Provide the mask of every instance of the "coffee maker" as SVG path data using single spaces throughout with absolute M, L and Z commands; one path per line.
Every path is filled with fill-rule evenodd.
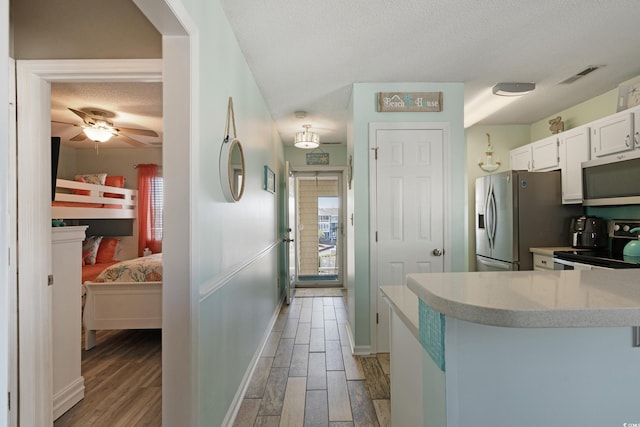
M 573 248 L 602 248 L 607 247 L 608 240 L 607 223 L 603 218 L 594 217 L 580 216 L 571 220 L 570 231 L 570 235 Z

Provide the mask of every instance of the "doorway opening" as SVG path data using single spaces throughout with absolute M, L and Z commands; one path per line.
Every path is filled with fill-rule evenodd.
M 293 226 L 297 238 L 294 243 L 295 258 L 295 287 L 343 287 L 343 232 L 344 228 L 343 211 L 343 182 L 342 171 L 294 171 L 293 175 L 295 194 L 295 222 Z

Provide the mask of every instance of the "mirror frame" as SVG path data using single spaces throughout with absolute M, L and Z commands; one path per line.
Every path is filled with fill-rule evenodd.
M 245 166 L 245 160 L 242 145 L 238 139 L 235 138 L 230 141 L 228 140 L 224 140 L 221 148 L 219 161 L 220 181 L 225 199 L 229 202 L 238 202 L 242 197 L 244 192 L 246 171 Z M 241 170 L 243 178 L 238 192 L 236 192 L 234 184 L 235 178 L 234 168 L 232 166 L 232 157 L 234 150 L 237 146 L 240 154 L 241 164 Z

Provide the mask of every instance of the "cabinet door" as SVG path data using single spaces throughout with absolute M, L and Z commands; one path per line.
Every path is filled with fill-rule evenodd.
M 557 136 L 553 136 L 535 142 L 531 144 L 532 148 L 532 159 L 531 168 L 533 171 L 554 170 L 559 168 L 559 145 Z
M 510 169 L 515 170 L 531 170 L 531 145 L 529 144 L 524 146 L 514 149 L 510 151 Z
M 562 186 L 562 200 L 564 204 L 577 203 L 582 203 L 582 172 L 581 163 L 590 160 L 590 128 L 585 126 L 573 129 L 562 134 L 560 141 L 560 155 Z
M 611 116 L 605 119 L 599 120 L 592 123 L 591 140 L 592 157 L 601 157 L 631 150 L 634 148 L 633 139 L 633 114 L 629 112 L 622 112 Z

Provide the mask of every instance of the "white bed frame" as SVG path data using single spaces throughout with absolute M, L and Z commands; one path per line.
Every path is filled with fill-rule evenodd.
M 162 325 L 162 282 L 85 282 L 86 296 L 83 318 L 85 330 L 85 351 L 96 345 L 96 330 L 122 329 L 160 329 Z
M 79 206 L 52 206 L 52 212 L 51 217 L 54 219 L 125 219 L 136 218 L 137 210 L 137 190 L 116 187 L 91 184 L 75 181 L 60 179 L 56 179 L 56 186 L 55 201 L 62 202 L 67 202 L 101 204 L 118 205 L 118 208 L 90 208 Z M 106 197 L 99 195 L 105 193 L 121 194 L 124 198 Z M 80 195 L 73 193 L 73 190 L 87 190 L 91 193 L 88 195 Z

